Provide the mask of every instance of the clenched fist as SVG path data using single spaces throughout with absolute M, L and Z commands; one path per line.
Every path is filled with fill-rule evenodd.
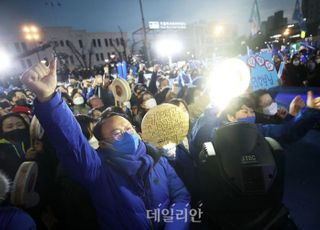
M 42 63 L 40 63 L 36 64 L 23 73 L 21 80 L 26 86 L 36 94 L 37 98 L 40 102 L 43 102 L 51 99 L 52 95 L 54 94 L 57 83 L 57 76 L 56 72 L 57 66 L 57 60 L 55 59 L 50 62 L 49 67 L 48 67 Z

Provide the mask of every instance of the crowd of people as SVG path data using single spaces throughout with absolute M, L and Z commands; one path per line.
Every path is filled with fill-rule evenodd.
M 260 207 L 241 213 L 241 206 L 232 211 L 225 209 L 228 202 L 223 204 L 213 200 L 213 196 L 227 193 L 221 185 L 222 181 L 202 170 L 201 155 L 204 143 L 213 141 L 216 137 L 218 128 L 238 123 L 253 124 L 263 136 L 275 139 L 283 148 L 300 139 L 310 130 L 318 127 L 320 120 L 320 100 L 309 90 L 306 102 L 298 94 L 291 102 L 288 108 L 278 105 L 268 90 L 249 91 L 233 99 L 224 110 L 220 111 L 211 104 L 207 85 L 208 71 L 203 67 L 193 68 L 187 63 L 180 68 L 166 69 L 159 65 L 153 65 L 151 79 L 145 77 L 145 67 L 141 64 L 136 74 L 129 69 L 127 81 L 132 92 L 130 101 L 118 104 L 112 90 L 114 77 L 106 73 L 85 79 L 72 77 L 66 82 L 58 82 L 56 72 L 57 64 L 55 59 L 49 66 L 39 63 L 28 70 L 22 75 L 20 84 L 3 86 L 0 98 L 0 126 L 1 130 L 0 149 L 0 181 L 4 188 L 0 193 L 0 229 L 176 229 L 262 229 L 262 226 L 268 226 L 272 229 L 297 229 L 294 223 L 285 212 L 284 219 L 271 226 L 263 221 L 273 220 L 277 213 L 260 216 L 265 210 Z M 148 111 L 163 103 L 168 103 L 178 107 L 189 116 L 189 132 L 181 142 L 157 148 L 141 139 L 142 121 Z M 320 53 L 312 57 L 304 64 L 301 60 L 304 54 L 300 53 L 287 62 L 281 79 L 284 86 L 320 86 Z M 27 161 L 37 162 L 38 174 L 35 190 L 40 199 L 32 205 L 23 205 L 16 207 L 10 201 L 10 187 L 20 166 Z M 276 200 L 276 206 L 282 206 L 280 191 Z M 274 56 L 276 66 L 281 62 Z

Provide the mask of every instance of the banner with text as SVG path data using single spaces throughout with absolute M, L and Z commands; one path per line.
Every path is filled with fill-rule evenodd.
M 241 56 L 243 57 L 240 58 L 247 64 L 250 69 L 251 76 L 250 85 L 253 91 L 255 91 L 261 89 L 268 89 L 279 85 L 278 79 L 277 72 L 272 59 L 272 54 L 269 52 L 262 52 L 257 54 Z

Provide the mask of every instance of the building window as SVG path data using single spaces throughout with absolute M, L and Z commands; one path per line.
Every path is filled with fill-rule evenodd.
M 119 40 L 121 41 L 121 45 L 124 46 L 125 42 L 124 44 L 124 39 L 122 38 Z
M 107 53 L 108 57 L 109 59 L 110 57 L 110 52 Z
M 65 59 L 65 63 L 68 65 L 69 65 L 69 61 L 67 56 Z
M 27 63 L 28 67 L 31 67 L 32 65 L 32 63 L 30 59 L 27 59 Z
M 113 42 L 112 39 L 109 39 L 109 42 L 110 46 L 113 46 Z
M 119 40 L 120 39 L 116 38 L 116 43 L 118 47 L 120 45 Z
M 123 57 L 126 58 L 126 52 L 123 52 Z
M 86 55 L 84 53 L 82 56 L 82 60 L 86 60 Z
M 100 58 L 102 62 L 104 59 L 104 54 L 102 53 L 100 53 Z
M 79 44 L 79 47 L 82 48 L 83 48 L 83 44 L 82 40 L 78 40 Z
M 105 46 L 108 47 L 109 46 L 108 41 L 108 39 L 104 39 L 105 43 Z
M 17 42 L 15 43 L 14 43 L 16 51 L 19 53 L 21 52 L 20 44 Z
M 70 61 L 73 66 L 74 64 L 74 59 L 72 55 L 70 57 Z
M 25 43 L 23 41 L 21 44 L 23 51 L 27 51 L 27 47 Z
M 96 61 L 100 61 L 99 58 L 99 54 L 97 52 L 96 57 Z
M 26 69 L 27 67 L 27 66 L 24 60 L 21 60 L 20 62 L 23 69 Z
M 99 39 L 97 39 L 98 47 L 101 47 L 101 40 Z
M 93 47 L 96 47 L 96 41 L 97 40 L 93 39 L 92 40 Z
M 64 41 L 62 39 L 60 42 L 60 46 L 63 47 L 64 47 Z

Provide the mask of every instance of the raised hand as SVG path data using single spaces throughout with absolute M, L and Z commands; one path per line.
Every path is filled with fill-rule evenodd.
M 320 97 L 314 98 L 313 92 L 312 91 L 308 91 L 307 106 L 307 107 L 315 109 L 320 110 Z
M 49 67 L 48 67 L 42 63 L 35 64 L 35 65 L 30 68 L 25 72 L 23 74 L 21 77 L 21 81 L 31 90 L 36 94 L 37 98 L 40 102 L 43 102 L 49 100 L 52 96 L 54 94 L 57 83 L 57 76 L 56 72 L 57 64 L 57 60 L 55 59 L 50 62 Z
M 292 116 L 296 116 L 301 109 L 305 107 L 305 103 L 303 99 L 302 100 L 301 96 L 296 96 L 291 102 L 289 108 L 289 112 Z
M 285 119 L 288 114 L 288 112 L 285 108 L 281 107 L 279 109 L 278 107 L 277 114 L 277 115 L 283 119 Z

